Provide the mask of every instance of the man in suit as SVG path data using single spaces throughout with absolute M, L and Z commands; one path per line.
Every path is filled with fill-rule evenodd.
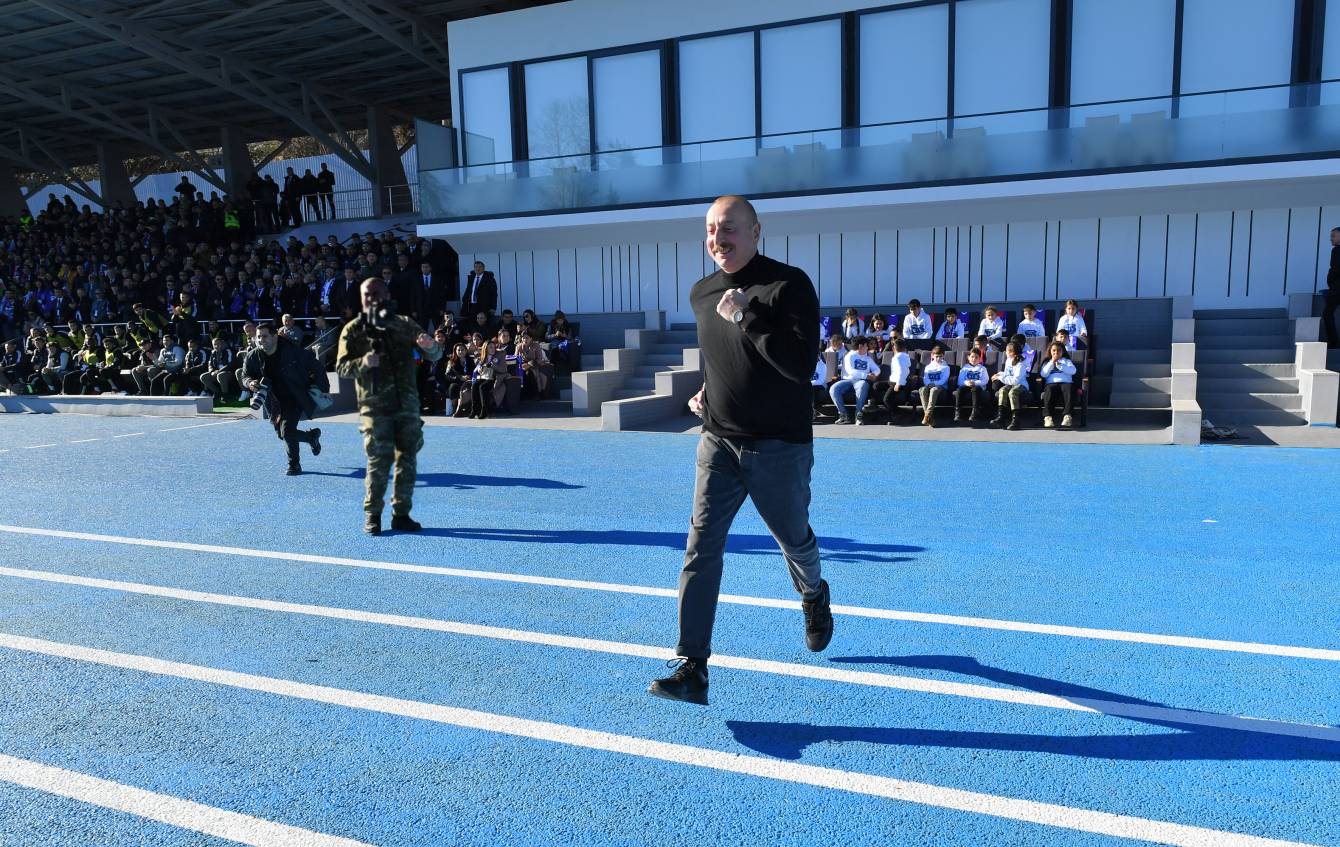
M 422 323 L 423 319 L 424 295 L 421 276 L 417 269 L 410 266 L 408 253 L 399 253 L 396 257 L 391 287 L 392 299 L 396 301 L 400 313 Z
M 468 275 L 466 287 L 462 297 L 461 313 L 464 318 L 470 318 L 480 311 L 486 312 L 491 320 L 497 306 L 498 294 L 498 287 L 494 274 L 486 269 L 483 261 L 476 261 L 472 272 Z
M 431 326 L 434 318 L 439 317 L 446 304 L 446 285 L 444 280 L 434 274 L 432 264 L 425 259 L 419 265 L 420 271 L 418 284 L 422 295 L 424 326 Z

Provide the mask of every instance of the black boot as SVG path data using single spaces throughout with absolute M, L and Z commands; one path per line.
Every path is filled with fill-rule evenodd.
M 315 428 L 309 431 L 309 444 L 311 448 L 312 455 L 316 456 L 320 455 L 321 451 L 320 437 L 322 432 L 320 428 Z
M 1017 431 L 1021 428 L 1019 420 L 1019 415 L 1016 411 L 1012 416 L 1010 422 L 1006 428 L 1012 431 Z
M 381 519 L 380 515 L 368 514 L 365 519 L 364 532 L 373 536 L 377 536 L 381 534 Z
M 997 414 L 989 423 L 990 426 L 998 428 L 1003 427 L 1005 423 L 1005 415 L 1003 411 Z
M 409 514 L 404 515 L 393 515 L 391 526 L 392 530 L 411 532 L 418 532 L 422 530 L 421 524 L 414 520 Z
M 706 660 L 700 660 L 684 658 L 670 661 L 667 665 L 676 669 L 670 676 L 654 680 L 647 691 L 658 697 L 708 706 L 708 674 Z
M 290 461 L 285 475 L 292 476 L 301 475 L 303 472 L 300 463 L 296 461 Z
M 821 594 L 813 600 L 803 600 L 802 605 L 805 621 L 805 638 L 808 649 L 814 652 L 823 651 L 831 641 L 833 630 L 833 620 L 831 612 L 829 587 L 827 581 L 821 580 Z

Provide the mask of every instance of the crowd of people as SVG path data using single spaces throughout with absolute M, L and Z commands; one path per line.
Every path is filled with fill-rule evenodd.
M 1022 411 L 1039 404 L 1044 428 L 1075 426 L 1091 339 L 1083 310 L 1075 300 L 1067 301 L 1049 333 L 1043 314 L 1032 304 L 1025 305 L 1013 326 L 1008 326 L 1006 313 L 990 304 L 982 308 L 975 333 L 968 325 L 968 314 L 950 306 L 940 316 L 932 315 L 914 298 L 899 321 L 878 313 L 863 318 L 854 307 L 846 310 L 841 320 L 821 319 L 821 346 L 812 376 L 815 421 L 827 421 L 830 405 L 839 425 L 870 423 L 879 411 L 888 425 L 914 421 L 934 428 L 941 405 L 950 407 L 954 422 L 988 422 L 991 426 L 1017 430 L 1022 427 Z M 899 413 L 905 405 L 915 412 L 910 418 Z
M 139 395 L 210 395 L 223 401 L 248 399 L 238 374 L 245 354 L 254 347 L 256 325 L 272 321 L 280 334 L 305 345 L 312 343 L 327 364 L 341 326 L 361 310 L 357 286 L 369 276 L 383 279 L 399 309 L 461 354 L 420 364 L 425 409 L 485 415 L 497 410 L 517 411 L 506 388 L 514 383 L 521 396 L 548 396 L 554 375 L 580 368 L 580 339 L 561 311 L 544 323 L 529 309 L 516 321 L 509 309 L 496 314 L 497 285 L 480 262 L 469 276 L 464 297 L 459 297 L 446 245 L 416 236 L 365 233 L 342 243 L 335 237 L 279 240 L 249 239 L 235 200 L 183 190 L 173 201 L 146 201 L 101 212 L 54 199 L 40 215 L 0 219 L 0 391 L 37 394 L 114 392 Z M 250 210 L 268 216 L 263 204 L 247 203 Z M 446 306 L 460 299 L 460 318 Z M 460 370 L 470 390 L 461 389 Z

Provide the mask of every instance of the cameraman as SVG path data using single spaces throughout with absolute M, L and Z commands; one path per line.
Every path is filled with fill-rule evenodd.
M 392 529 L 414 532 L 422 528 L 410 515 L 416 472 L 416 456 L 423 444 L 421 411 L 414 354 L 416 346 L 425 360 L 435 362 L 442 356 L 442 348 L 410 318 L 395 314 L 395 304 L 388 299 L 388 288 L 380 278 L 366 278 L 360 288 L 363 312 L 347 324 L 340 335 L 336 369 L 340 376 L 354 381 L 368 466 L 366 477 L 365 510 L 365 532 L 380 535 L 384 495 L 393 461 L 395 480 L 392 502 Z
M 279 336 L 273 323 L 266 321 L 257 326 L 255 337 L 256 345 L 247 354 L 242 367 L 244 386 L 254 394 L 266 386 L 269 395 L 264 404 L 279 438 L 286 443 L 288 462 L 287 475 L 300 475 L 302 471 L 299 460 L 299 443 L 304 442 L 310 445 L 314 457 L 321 452 L 319 427 L 303 432 L 298 427 L 302 418 L 311 418 L 317 407 L 310 388 L 315 387 L 322 392 L 329 392 L 329 379 L 312 353 L 286 338 Z M 259 408 L 257 401 L 253 399 L 253 408 Z

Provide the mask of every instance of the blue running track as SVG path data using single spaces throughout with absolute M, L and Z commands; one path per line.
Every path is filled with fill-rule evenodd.
M 427 428 L 415 506 L 423 534 L 362 534 L 362 439 L 351 425 L 326 425 L 321 457 L 304 456 L 305 476 L 283 477 L 283 449 L 266 423 L 6 415 L 0 434 L 0 847 L 225 844 L 527 845 L 758 844 L 1058 845 L 1340 843 L 1340 452 L 1276 449 L 817 442 L 812 519 L 839 614 L 829 650 L 809 654 L 783 562 L 757 515 L 746 505 L 731 536 L 708 708 L 672 703 L 645 694 L 676 634 L 674 588 L 681 563 L 693 476 L 693 436 Z M 121 794 L 197 804 L 168 822 Z M 81 776 L 105 781 L 90 799 L 71 788 Z M 65 773 L 55 785 L 25 783 L 26 772 Z

